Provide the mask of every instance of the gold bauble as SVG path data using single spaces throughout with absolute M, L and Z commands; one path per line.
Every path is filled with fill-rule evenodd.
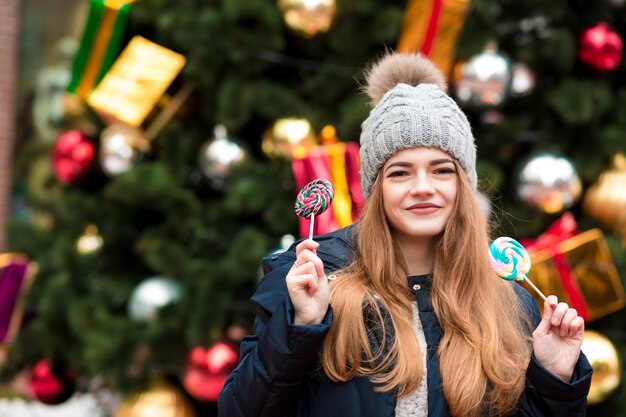
M 278 0 L 277 4 L 285 22 L 289 28 L 307 37 L 311 37 L 319 33 L 325 32 L 330 28 L 336 12 L 336 4 L 335 0 Z
M 595 331 L 586 330 L 584 334 L 584 338 L 581 349 L 587 357 L 594 371 L 591 382 L 591 387 L 588 396 L 588 403 L 592 405 L 600 402 L 607 398 L 620 384 L 621 370 L 621 360 L 615 347 L 607 337 Z
M 77 239 L 76 246 L 78 252 L 85 255 L 98 251 L 102 247 L 103 243 L 103 239 L 99 233 L 97 226 L 93 225 L 88 225 L 85 229 L 84 233 Z
M 262 150 L 269 158 L 278 157 L 291 158 L 295 149 L 303 147 L 311 147 L 316 145 L 317 141 L 312 127 L 309 121 L 303 118 L 284 118 L 276 121 L 272 127 L 264 134 L 262 142 Z
M 605 227 L 618 233 L 626 240 L 626 157 L 621 153 L 617 153 L 613 158 L 611 166 L 608 170 L 602 173 L 597 181 L 586 193 L 583 203 L 583 209 L 586 215 L 593 219 Z
M 196 415 L 192 405 L 182 392 L 170 384 L 160 380 L 153 382 L 149 389 L 140 393 L 128 397 L 119 407 L 116 411 L 114 417 L 195 417 Z

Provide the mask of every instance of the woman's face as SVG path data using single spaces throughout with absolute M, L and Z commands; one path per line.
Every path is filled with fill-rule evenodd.
M 401 241 L 409 242 L 418 239 L 430 239 L 442 233 L 454 207 L 458 184 L 457 168 L 452 158 L 447 153 L 435 148 L 418 147 L 401 151 L 387 160 L 380 172 L 382 176 L 382 191 L 384 210 L 394 236 Z

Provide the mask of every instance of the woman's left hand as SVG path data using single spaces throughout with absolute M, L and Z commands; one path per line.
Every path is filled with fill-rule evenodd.
M 568 384 L 572 377 L 574 368 L 580 354 L 580 348 L 583 340 L 584 328 L 584 319 L 577 314 L 575 309 L 571 308 L 564 302 L 558 303 L 557 296 L 551 295 L 544 304 L 542 319 L 532 335 L 535 356 L 542 366 Z

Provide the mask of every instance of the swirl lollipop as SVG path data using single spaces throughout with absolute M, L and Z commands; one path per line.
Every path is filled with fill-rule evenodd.
M 489 249 L 489 260 L 491 268 L 502 278 L 508 280 L 515 280 L 519 282 L 526 282 L 546 301 L 545 295 L 531 282 L 527 275 L 531 267 L 531 260 L 529 255 L 525 248 L 518 242 L 512 238 L 508 237 L 499 237 L 492 242 Z
M 310 228 L 309 239 L 312 239 L 313 235 L 313 228 L 315 215 L 323 213 L 330 205 L 333 199 L 334 191 L 332 184 L 328 181 L 323 179 L 316 179 L 302 188 L 297 197 L 295 205 L 295 211 L 298 216 L 306 219 L 310 218 Z

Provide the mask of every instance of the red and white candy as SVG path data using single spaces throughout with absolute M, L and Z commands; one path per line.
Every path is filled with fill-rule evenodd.
M 324 212 L 331 205 L 334 195 L 334 189 L 332 185 L 329 181 L 320 178 L 310 182 L 299 192 L 295 204 L 295 211 L 297 215 L 306 219 L 310 218 L 311 220 L 309 239 L 312 238 L 313 232 L 314 217 Z

